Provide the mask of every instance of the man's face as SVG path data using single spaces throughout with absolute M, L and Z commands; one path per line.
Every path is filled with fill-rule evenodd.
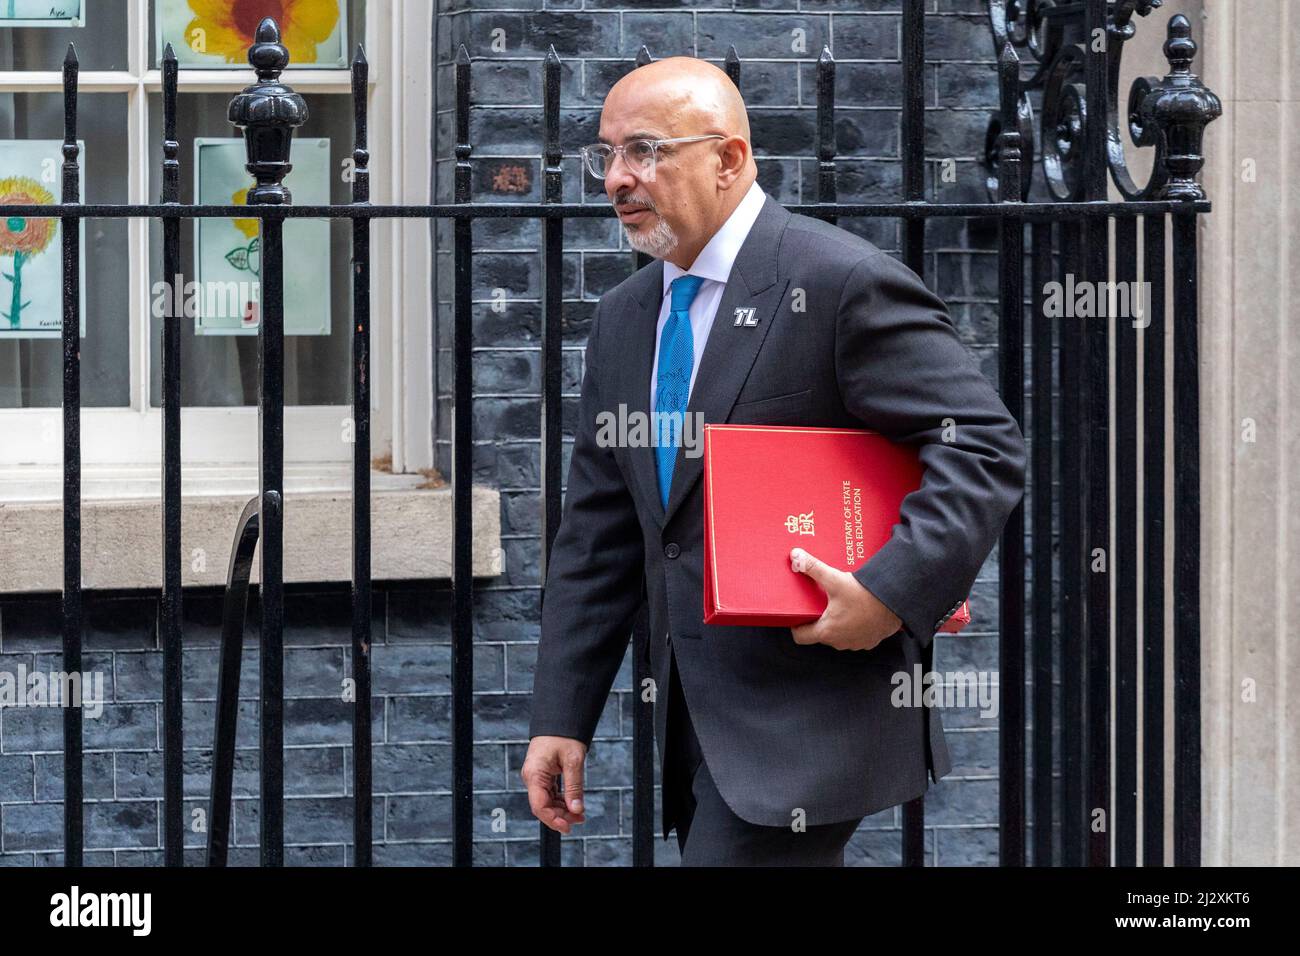
M 640 169 L 620 156 L 612 157 L 606 168 L 605 189 L 633 248 L 658 258 L 667 258 L 680 246 L 694 251 L 686 266 L 707 240 L 721 199 L 715 185 L 719 164 L 716 147 L 720 139 L 659 146 L 657 163 L 649 169 Z M 622 84 L 612 89 L 603 107 L 599 135 L 601 141 L 616 147 L 637 139 L 666 139 L 721 131 L 705 128 L 687 128 L 689 115 L 656 84 Z

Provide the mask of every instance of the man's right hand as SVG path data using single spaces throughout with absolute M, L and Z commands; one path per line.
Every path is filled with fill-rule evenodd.
M 566 737 L 540 735 L 532 738 L 521 772 L 521 777 L 527 787 L 531 811 L 544 825 L 561 833 L 570 833 L 573 824 L 586 822 L 583 801 L 583 774 L 587 747 L 581 741 Z M 557 791 L 557 780 L 562 774 L 564 789 L 563 795 Z

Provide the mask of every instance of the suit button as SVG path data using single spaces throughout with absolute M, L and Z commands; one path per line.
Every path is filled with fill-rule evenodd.
M 665 546 L 664 551 L 665 556 L 670 559 L 674 559 L 678 557 L 680 553 L 680 548 L 678 544 L 674 543 L 670 543 Z

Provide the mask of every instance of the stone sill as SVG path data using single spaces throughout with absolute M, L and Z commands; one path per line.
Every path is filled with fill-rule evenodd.
M 378 581 L 450 578 L 452 570 L 452 495 L 449 487 L 422 488 L 423 477 L 372 472 L 371 579 Z M 110 485 L 87 476 L 82 512 L 82 581 L 84 589 L 152 589 L 161 587 L 161 505 L 156 491 L 149 497 L 135 497 L 136 486 L 125 495 L 112 497 Z M 284 579 L 288 584 L 351 580 L 351 494 L 336 473 L 286 476 Z M 0 483 L 0 594 L 60 591 L 62 587 L 62 504 L 57 498 L 19 492 L 17 484 Z M 182 585 L 187 586 L 224 586 L 239 515 L 256 490 L 255 473 L 230 476 L 228 471 L 217 493 L 204 493 L 202 482 L 186 481 L 182 498 Z M 502 567 L 499 494 L 495 489 L 475 486 L 472 493 L 473 573 L 477 578 L 500 575 Z M 57 494 L 61 486 L 57 481 L 41 485 Z M 252 581 L 259 580 L 259 561 L 254 559 Z

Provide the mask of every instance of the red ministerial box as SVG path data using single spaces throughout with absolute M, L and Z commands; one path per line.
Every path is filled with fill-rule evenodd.
M 812 579 L 790 568 L 789 551 L 797 545 L 834 568 L 852 572 L 861 568 L 891 537 L 904 497 L 921 486 L 924 471 L 915 448 L 894 443 L 875 431 L 847 428 L 706 424 L 704 428 L 704 623 L 724 625 L 791 626 L 815 621 L 826 608 L 826 595 Z M 940 630 L 954 633 L 970 621 L 968 602 L 964 602 Z

